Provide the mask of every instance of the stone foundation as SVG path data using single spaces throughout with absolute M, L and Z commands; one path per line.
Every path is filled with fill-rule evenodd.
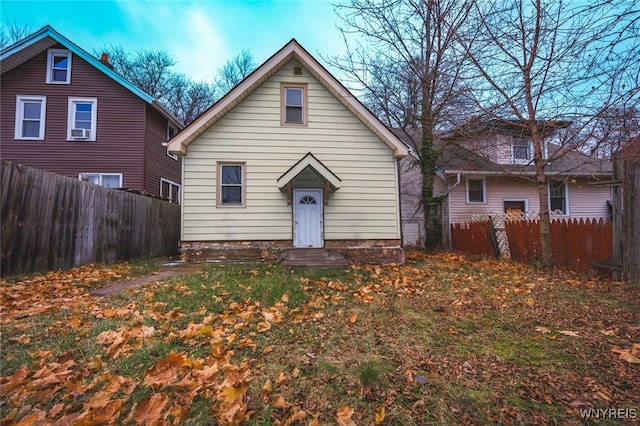
M 180 242 L 181 260 L 188 262 L 271 262 L 275 263 L 279 262 L 283 253 L 290 250 L 295 250 L 291 240 L 279 240 L 275 241 L 214 241 Z M 324 250 L 342 254 L 350 263 L 369 264 L 404 264 L 404 254 L 400 240 L 329 240 L 325 242 Z

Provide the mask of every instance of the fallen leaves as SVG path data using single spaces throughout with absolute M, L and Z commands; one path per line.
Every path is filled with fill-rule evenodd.
M 619 358 L 631 364 L 640 364 L 640 343 L 634 343 L 630 349 L 623 349 L 616 347 L 610 350 L 615 353 L 619 354 Z
M 257 266 L 243 273 L 252 280 L 238 285 L 246 294 L 233 297 L 222 288 L 210 297 L 218 306 L 180 303 L 198 290 L 182 281 L 160 283 L 114 303 L 89 296 L 86 290 L 101 283 L 90 277 L 116 277 L 108 268 L 35 277 L 2 286 L 3 326 L 16 326 L 6 341 L 15 350 L 10 356 L 20 356 L 16 348 L 27 347 L 24 364 L 0 379 L 0 393 L 6 398 L 0 421 L 4 424 L 179 424 L 193 418 L 192 410 L 199 410 L 200 422 L 227 425 L 261 422 L 281 425 L 304 424 L 400 424 L 414 418 L 429 420 L 440 414 L 461 424 L 471 423 L 469 413 L 485 415 L 447 395 L 448 389 L 472 388 L 498 408 L 479 422 L 515 423 L 523 409 L 503 402 L 520 398 L 549 406 L 560 404 L 568 411 L 623 402 L 635 390 L 640 352 L 634 321 L 600 320 L 594 303 L 584 312 L 555 302 L 552 286 L 563 286 L 560 278 L 541 277 L 522 267 L 490 260 L 472 262 L 458 255 L 407 255 L 410 264 L 382 266 L 353 265 L 339 278 L 295 278 L 307 299 L 292 291 L 271 299 L 270 305 L 245 295 L 263 278 L 278 274 L 276 268 Z M 604 365 L 617 380 L 614 385 L 597 378 L 568 377 L 566 387 L 558 371 L 546 369 L 547 351 L 554 351 L 569 349 L 565 357 L 586 358 L 596 369 Z M 362 392 L 358 369 L 363 353 L 381 355 L 380 379 Z M 56 319 L 42 328 L 45 335 L 68 336 L 72 351 L 40 346 L 36 320 L 46 313 Z M 516 342 L 477 340 L 488 317 L 494 320 L 492 339 L 511 332 Z M 219 277 L 212 271 L 201 287 L 219 288 Z M 52 285 L 42 296 L 30 294 L 31 285 L 46 287 L 49 279 Z M 176 302 L 156 297 L 167 291 L 176 293 Z M 495 385 L 491 397 L 482 394 L 487 384 Z M 567 282 L 574 292 L 582 289 L 582 283 Z M 89 340 L 90 344 L 76 350 L 73 343 Z M 549 418 L 542 415 L 531 422 L 549 423 Z M 507 320 L 514 313 L 519 316 L 517 326 Z M 595 292 L 598 285 L 584 285 Z

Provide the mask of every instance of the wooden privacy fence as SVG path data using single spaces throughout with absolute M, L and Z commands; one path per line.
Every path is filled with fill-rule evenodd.
M 177 254 L 180 235 L 180 206 L 169 202 L 137 194 L 111 189 L 70 178 L 8 162 L 2 162 L 1 201 L 1 276 L 61 269 L 92 263 L 105 263 L 142 257 Z
M 612 257 L 612 228 L 610 220 L 600 219 L 560 219 L 551 221 L 551 235 L 554 265 L 558 268 L 572 270 L 580 274 L 591 272 L 594 268 L 593 263 L 610 261 Z M 538 220 L 516 220 L 505 222 L 505 226 L 511 258 L 519 262 L 528 263 L 541 258 L 540 225 Z M 492 244 L 492 240 L 489 221 L 484 221 L 465 224 L 452 224 L 452 246 L 453 250 L 476 255 L 496 256 L 496 252 Z
M 451 225 L 451 242 L 453 250 L 472 255 L 487 256 L 495 256 L 496 254 L 493 242 L 491 227 L 491 222 L 487 220 L 464 223 L 456 223 Z

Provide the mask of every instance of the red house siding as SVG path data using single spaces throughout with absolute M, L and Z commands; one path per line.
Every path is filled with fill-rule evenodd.
M 159 176 L 156 183 L 144 178 L 146 169 L 155 169 L 154 158 L 146 158 L 147 117 L 156 115 L 155 121 L 167 123 L 167 119 L 153 109 L 142 99 L 76 55 L 72 55 L 71 84 L 46 84 L 47 51 L 43 51 L 32 59 L 2 75 L 0 106 L 2 113 L 0 129 L 0 155 L 2 159 L 76 178 L 82 173 L 123 173 L 123 187 L 159 195 Z M 32 141 L 14 139 L 17 95 L 29 95 L 46 96 L 46 115 L 44 140 Z M 82 97 L 97 98 L 97 124 L 95 141 L 67 141 L 68 97 Z M 174 161 L 170 176 L 180 175 L 180 163 Z M 168 170 L 172 168 L 163 164 L 159 167 Z M 166 151 L 158 141 L 159 150 Z
M 145 151 L 145 162 L 144 173 L 145 187 L 155 195 L 160 195 L 160 186 L 161 178 L 169 180 L 180 185 L 181 179 L 181 159 L 175 160 L 167 155 L 167 147 L 162 144 L 167 141 L 167 121 L 164 117 L 151 107 L 147 105 L 147 121 Z M 150 190 L 155 187 L 155 191 Z

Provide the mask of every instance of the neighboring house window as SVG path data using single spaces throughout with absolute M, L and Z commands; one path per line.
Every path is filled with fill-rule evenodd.
M 218 163 L 217 180 L 218 184 L 217 201 L 217 206 L 230 206 L 241 207 L 245 205 L 245 163 Z
M 68 129 L 67 140 L 87 140 L 96 141 L 97 108 L 97 98 L 68 98 Z
M 15 139 L 38 140 L 43 140 L 45 130 L 46 96 L 25 96 L 17 95 L 16 100 L 15 138 Z
M 516 162 L 527 162 L 532 159 L 532 155 L 531 142 L 529 139 L 513 138 L 512 147 L 513 145 L 513 157 Z
M 528 211 L 528 199 L 505 199 L 503 202 L 504 213 L 516 213 L 518 212 L 525 213 Z
M 104 186 L 110 188 L 122 188 L 122 183 L 123 175 L 120 173 L 80 173 L 80 179 L 98 185 Z
M 307 123 L 306 90 L 306 85 L 283 84 L 281 98 L 282 96 L 282 124 L 294 124 L 303 125 Z
M 485 179 L 467 179 L 467 202 L 472 203 L 482 203 L 486 202 L 486 198 L 485 194 L 486 192 L 485 183 Z
M 181 185 L 179 184 L 163 178 L 161 178 L 160 194 L 162 198 L 166 199 L 170 202 L 180 204 L 180 191 Z
M 174 137 L 177 132 L 176 128 L 174 127 L 170 124 L 168 124 L 167 131 L 167 141 Z M 167 156 L 168 156 L 175 160 L 178 160 L 178 155 L 175 154 L 170 152 L 167 147 Z
M 71 53 L 69 50 L 61 49 L 48 49 L 47 72 L 46 79 L 47 83 L 60 84 L 69 84 L 71 79 Z
M 566 184 L 562 181 L 555 181 L 551 180 L 549 184 L 549 205 L 550 211 L 561 211 L 564 215 L 568 214 L 568 201 Z

